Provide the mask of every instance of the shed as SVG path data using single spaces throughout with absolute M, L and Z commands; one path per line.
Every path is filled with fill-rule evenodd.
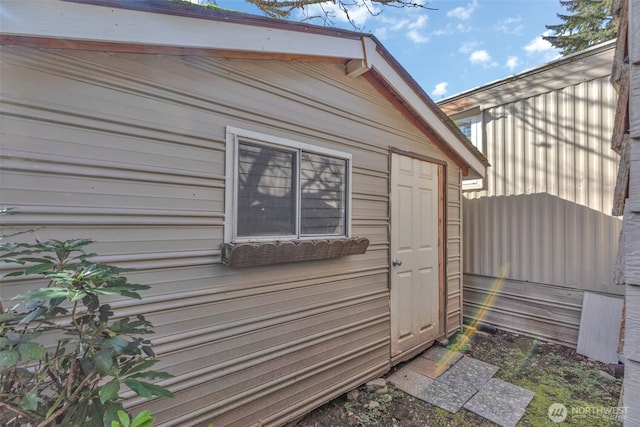
M 618 155 L 610 150 L 617 96 L 609 81 L 615 41 L 611 41 L 515 75 L 439 101 L 438 105 L 452 118 L 487 157 L 492 166 L 483 180 L 463 181 L 463 236 L 464 306 L 465 316 L 505 329 L 532 335 L 571 346 L 577 346 L 584 292 L 621 299 L 624 289 L 614 284 L 614 271 L 621 221 L 612 214 Z
M 137 269 L 131 280 L 152 285 L 140 302 L 114 301 L 117 315 L 142 313 L 154 323 L 160 367 L 176 376 L 161 383 L 175 393 L 176 399 L 145 402 L 130 400 L 131 409 L 149 408 L 161 425 L 201 425 L 211 422 L 217 426 L 282 425 L 374 377 L 460 329 L 462 320 L 462 222 L 461 185 L 463 177 L 483 178 L 487 163 L 374 36 L 160 1 L 5 1 L 0 9 L 1 123 L 1 204 L 20 211 L 3 222 L 12 227 L 44 226 L 39 238 L 93 237 L 102 261 Z M 8 277 L 0 287 L 3 302 L 33 285 Z

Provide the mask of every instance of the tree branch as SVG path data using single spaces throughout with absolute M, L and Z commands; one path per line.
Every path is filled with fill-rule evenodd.
M 6 403 L 2 402 L 0 402 L 0 407 L 3 407 L 10 411 L 15 413 L 25 418 L 26 421 L 32 421 L 33 417 L 31 416 L 26 412 L 20 409 Z

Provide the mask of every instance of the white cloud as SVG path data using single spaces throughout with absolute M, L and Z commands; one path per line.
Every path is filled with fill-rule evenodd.
M 487 51 L 483 49 L 484 50 L 477 50 L 473 51 L 469 57 L 470 62 L 475 65 L 480 65 L 487 68 L 492 67 L 498 66 L 497 62 L 493 61 L 491 55 Z
M 477 7 L 478 5 L 477 0 L 473 0 L 473 2 L 469 4 L 465 7 L 460 6 L 448 11 L 446 15 L 447 17 L 451 17 L 463 20 L 469 19 Z
M 553 46 L 547 41 L 542 38 L 542 36 L 538 36 L 532 40 L 523 48 L 527 53 L 531 54 L 545 52 L 549 50 L 553 49 Z
M 456 25 L 456 30 L 460 33 L 464 33 L 468 32 L 472 30 L 472 27 L 461 23 Z
M 447 82 L 440 82 L 434 87 L 432 93 L 431 91 L 431 95 L 436 96 L 443 96 L 447 94 L 447 86 L 450 84 Z
M 409 23 L 409 28 L 412 29 L 422 29 L 426 27 L 428 16 L 426 15 L 420 15 L 415 21 L 410 24 Z
M 522 35 L 523 27 L 522 23 L 521 25 L 522 20 L 521 16 L 518 16 L 514 18 L 508 18 L 495 26 L 496 31 L 502 32 L 506 34 L 519 36 Z
M 477 51 L 473 51 L 469 57 L 469 60 L 474 64 L 485 64 L 490 62 L 491 61 L 491 57 L 489 53 L 485 50 L 475 50 Z
M 511 71 L 512 71 L 520 64 L 519 59 L 517 56 L 510 56 L 507 60 L 506 64 L 504 65 Z
M 429 41 L 429 37 L 425 36 L 422 32 L 426 27 L 427 23 L 427 15 L 420 15 L 415 21 L 410 23 L 407 28 L 408 28 L 407 37 L 415 43 L 424 43 Z
M 464 53 L 469 53 L 475 50 L 480 47 L 483 43 L 476 41 L 469 41 L 461 43 L 459 50 L 459 52 Z
M 523 48 L 529 56 L 536 55 L 542 55 L 545 61 L 550 61 L 560 56 L 558 50 L 549 42 L 543 39 L 544 36 L 552 35 L 550 34 L 554 33 L 550 30 L 546 30 L 542 35 L 537 37 L 533 39 L 526 45 Z
M 431 94 L 435 97 L 439 97 L 443 96 L 448 92 L 447 88 L 448 84 L 448 82 L 441 82 L 437 84 L 436 84 L 434 89 Z

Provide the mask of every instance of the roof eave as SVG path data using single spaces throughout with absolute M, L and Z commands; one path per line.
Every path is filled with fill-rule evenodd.
M 395 105 L 403 108 L 430 140 L 444 150 L 461 168 L 465 175 L 484 176 L 487 162 L 469 143 L 458 129 L 375 37 L 366 34 L 293 22 L 276 20 L 252 15 L 216 11 L 157 0 L 126 1 L 120 0 L 58 0 L 43 2 L 6 2 L 0 9 L 0 44 L 18 44 L 36 47 L 186 55 L 205 55 L 242 58 L 320 61 L 338 61 L 345 64 L 347 74 L 354 77 L 367 73 L 372 73 L 387 97 L 399 100 Z M 159 14 L 157 19 L 149 19 L 149 13 Z M 243 25 L 243 31 L 237 31 L 237 25 Z M 172 31 L 166 32 L 170 20 Z M 291 31 L 296 31 L 296 37 L 291 37 Z

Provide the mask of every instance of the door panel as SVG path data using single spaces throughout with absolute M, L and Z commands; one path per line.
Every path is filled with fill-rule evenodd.
M 439 337 L 440 300 L 439 265 L 439 200 L 438 165 L 417 159 L 393 153 L 392 156 L 391 225 L 391 347 L 392 357 Z

